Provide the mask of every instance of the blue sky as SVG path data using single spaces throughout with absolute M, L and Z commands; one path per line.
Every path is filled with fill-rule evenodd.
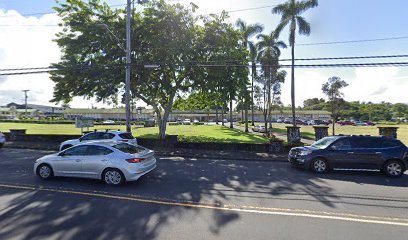
M 408 30 L 405 17 L 408 6 L 408 0 L 320 0 L 318 7 L 307 12 L 304 16 L 312 24 L 312 33 L 309 37 L 299 36 L 297 42 L 298 44 L 311 43 L 399 37 L 408 37 Z M 404 89 L 408 89 L 408 69 L 401 67 L 390 67 L 388 68 L 348 68 L 302 69 L 296 70 L 297 94 L 297 104 L 301 105 L 302 101 L 309 97 L 324 97 L 321 92 L 321 84 L 330 76 L 339 76 L 351 84 L 344 92 L 346 100 L 375 101 L 408 102 Z M 354 56 L 408 54 L 408 38 L 398 40 L 326 45 L 304 46 L 296 46 L 296 58 Z M 196 0 L 194 1 L 200 8 L 200 13 L 212 13 L 224 10 L 233 10 L 274 5 L 285 1 L 279 0 Z M 0 9 L 2 14 L 7 14 L 9 10 L 14 10 L 21 14 L 43 12 L 53 12 L 52 7 L 56 5 L 54 0 L 0 0 Z M 280 16 L 272 15 L 269 8 L 248 11 L 234 12 L 230 14 L 230 21 L 234 22 L 237 18 L 241 18 L 250 23 L 258 22 L 264 25 L 266 34 L 276 26 Z M 14 52 L 6 44 L 2 44 L 0 40 L 0 68 L 10 54 Z M 372 59 L 352 61 L 333 61 L 325 63 L 380 62 L 391 61 L 408 61 L 408 59 Z M 22 20 L 26 25 L 29 21 L 50 23 L 52 16 L 33 16 Z M 15 30 L 7 29 L 12 35 L 21 36 L 31 30 L 41 35 L 40 29 Z M 286 104 L 290 103 L 289 90 L 290 85 L 286 83 L 283 88 L 282 100 Z M 110 5 L 125 4 L 126 0 L 112 0 L 107 1 Z M 8 17 L 0 18 L 0 24 L 14 24 L 11 18 L 7 23 Z M 91 102 L 78 101 L 78 106 L 90 107 Z M 5 81 L 0 81 L 0 96 L 5 90 Z M 283 51 L 282 58 L 290 58 L 290 49 Z M 191 0 L 169 1 L 167 2 L 179 2 L 187 5 Z M 55 52 L 49 57 L 50 61 L 58 58 Z M 287 41 L 287 34 L 285 31 L 281 36 L 282 40 Z M 44 103 L 46 99 L 38 97 L 38 102 Z M 8 98 L 0 97 L 0 105 Z M 318 62 L 301 62 L 305 64 L 310 64 Z M 2 52 L 6 52 L 5 56 L 2 61 Z M 0 26 L 0 38 L 2 30 L 6 29 Z M 47 49 L 44 49 L 43 53 L 47 56 Z M 41 28 L 51 34 L 50 30 Z M 52 84 L 47 84 L 49 89 Z M 44 95 L 50 96 L 50 93 Z

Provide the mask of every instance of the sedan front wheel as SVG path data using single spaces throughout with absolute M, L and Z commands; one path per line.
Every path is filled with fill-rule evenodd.
M 45 180 L 51 178 L 53 176 L 53 172 L 51 167 L 50 166 L 46 164 L 44 164 L 40 165 L 37 169 L 37 174 L 41 179 Z

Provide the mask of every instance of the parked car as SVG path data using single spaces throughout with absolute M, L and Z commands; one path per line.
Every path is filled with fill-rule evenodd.
M 1 149 L 4 145 L 6 141 L 5 136 L 4 134 L 0 132 L 0 147 Z
M 356 126 L 368 126 L 368 124 L 362 121 L 355 121 L 353 125 Z
M 324 173 L 332 169 L 370 170 L 379 170 L 392 177 L 397 177 L 402 175 L 408 166 L 408 148 L 398 140 L 388 138 L 381 136 L 333 136 L 324 138 L 307 147 L 296 147 L 291 149 L 289 153 L 289 160 L 293 165 L 301 167 L 305 169 L 309 169 L 317 173 Z
M 276 122 L 279 123 L 283 123 L 284 121 L 284 119 L 279 118 L 279 120 L 278 118 Z
M 307 122 L 299 119 L 297 119 L 296 122 L 297 125 L 307 125 Z
M 192 121 L 194 122 L 192 123 L 196 124 L 200 122 L 200 121 L 196 119 Z
M 352 121 L 345 120 L 341 121 L 338 121 L 337 123 L 342 126 L 347 125 L 354 125 L 354 122 Z
M 259 125 L 257 125 L 252 128 L 253 132 L 257 132 L 264 133 L 266 132 L 265 126 Z
M 42 179 L 48 179 L 55 176 L 75 177 L 96 179 L 100 179 L 106 183 L 112 185 L 119 185 L 127 181 L 134 181 L 151 171 L 156 167 L 156 160 L 153 151 L 143 147 L 130 144 L 124 142 L 110 141 L 94 142 L 84 143 L 70 148 L 55 154 L 50 154 L 36 160 L 34 164 L 34 173 Z
M 184 119 L 183 121 L 183 125 L 191 125 L 191 120 L 189 119 Z
M 327 122 L 323 120 L 310 120 L 306 123 L 309 125 L 328 125 L 328 122 Z
M 375 126 L 376 124 L 370 121 L 363 121 L 369 126 Z
M 115 124 L 115 121 L 111 120 L 106 120 L 102 122 L 104 123 L 102 124 Z
M 133 137 L 131 133 L 120 131 L 95 131 L 97 132 L 92 132 L 85 135 L 77 139 L 68 140 L 61 143 L 60 146 L 60 151 L 66 149 L 84 142 L 90 141 L 101 140 L 112 140 L 124 142 L 127 142 L 131 144 L 137 145 L 137 140 Z

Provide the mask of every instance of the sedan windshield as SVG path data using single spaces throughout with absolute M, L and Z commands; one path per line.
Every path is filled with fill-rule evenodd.
M 312 144 L 311 147 L 317 148 L 319 149 L 323 149 L 327 148 L 330 144 L 337 140 L 337 138 L 333 137 L 327 137 L 323 138 Z
M 115 148 L 125 153 L 136 154 L 134 153 L 139 153 L 145 151 L 145 148 L 144 148 L 140 146 L 136 146 L 129 144 L 125 143 L 121 143 L 113 146 Z

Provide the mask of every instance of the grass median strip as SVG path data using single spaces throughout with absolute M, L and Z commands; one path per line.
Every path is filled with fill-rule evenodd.
M 0 188 L 4 188 L 21 190 L 40 191 L 59 193 L 74 195 L 112 199 L 139 202 L 150 204 L 166 205 L 190 208 L 196 208 L 226 211 L 242 212 L 259 214 L 288 216 L 336 220 L 365 223 L 389 225 L 408 227 L 408 219 L 404 218 L 373 216 L 346 213 L 342 213 L 319 211 L 300 209 L 276 208 L 253 206 L 246 206 L 230 205 L 195 202 L 184 200 L 178 200 L 162 198 L 138 196 L 139 195 L 121 195 L 113 194 L 108 192 L 96 191 L 91 192 L 87 191 L 66 189 L 62 188 L 51 188 L 35 185 L 25 185 L 5 183 L 0 183 Z

